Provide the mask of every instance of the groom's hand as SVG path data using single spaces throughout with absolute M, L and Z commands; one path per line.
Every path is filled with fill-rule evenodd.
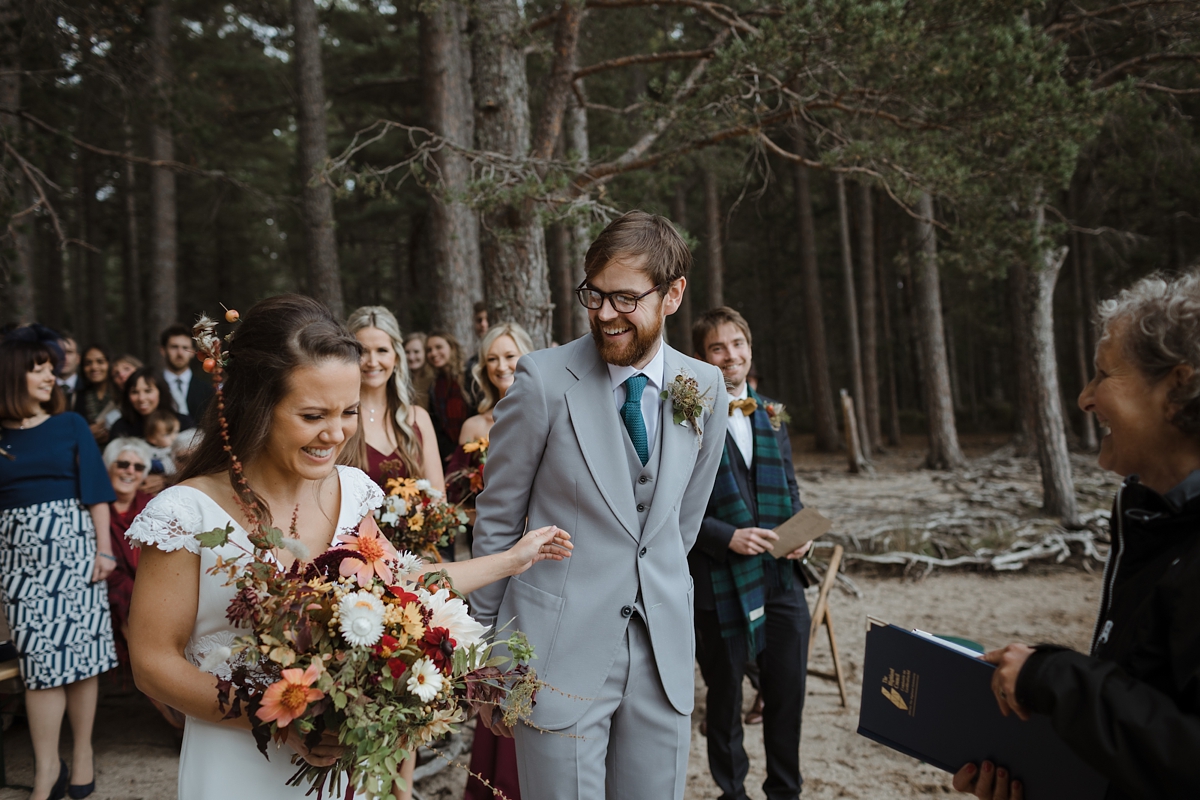
M 489 729 L 494 735 L 506 738 L 513 738 L 513 732 L 511 727 L 503 723 L 501 715 L 496 714 L 493 722 L 493 713 L 495 709 L 492 705 L 482 704 L 478 706 L 479 718 L 479 722 Z
M 773 543 L 777 541 L 779 537 L 770 530 L 754 527 L 735 530 L 728 545 L 729 549 L 742 555 L 756 555 L 773 549 Z

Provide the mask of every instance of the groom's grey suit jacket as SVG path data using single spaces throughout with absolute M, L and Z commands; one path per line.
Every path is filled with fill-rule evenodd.
M 693 587 L 686 558 L 698 534 L 724 446 L 728 398 L 718 369 L 663 345 L 666 385 L 683 371 L 695 376 L 712 409 L 702 415 L 703 444 L 690 424 L 674 424 L 672 402 L 665 398 L 652 447 L 661 448 L 643 471 L 630 473 L 632 446 L 615 406 L 609 372 L 589 335 L 566 345 L 521 356 L 513 386 L 495 410 L 485 487 L 477 502 L 474 556 L 507 551 L 525 531 L 553 524 L 571 533 L 574 549 L 570 559 L 540 562 L 521 575 L 480 588 L 470 596 L 474 614 L 484 624 L 508 625 L 525 633 L 538 654 L 533 666 L 552 689 L 539 693 L 532 722 L 547 730 L 559 730 L 577 722 L 603 686 L 633 612 L 644 616 L 661 680 L 671 704 L 681 714 L 691 714 L 694 697 Z

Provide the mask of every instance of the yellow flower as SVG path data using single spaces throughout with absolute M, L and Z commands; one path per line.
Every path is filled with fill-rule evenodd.
M 472 453 L 482 450 L 486 451 L 489 445 L 489 437 L 483 437 L 477 440 L 473 440 L 463 445 L 463 451 L 466 453 Z
M 410 531 L 419 531 L 424 524 L 425 520 L 423 512 L 418 511 L 408 518 L 408 526 Z
M 400 621 L 403 632 L 413 639 L 419 639 L 425 635 L 425 627 L 422 616 L 421 610 L 418 604 L 413 603 L 405 606 Z
M 420 492 L 416 485 L 416 480 L 409 478 L 393 478 L 388 480 L 386 486 L 390 495 L 398 495 L 406 499 L 412 499 L 418 497 Z

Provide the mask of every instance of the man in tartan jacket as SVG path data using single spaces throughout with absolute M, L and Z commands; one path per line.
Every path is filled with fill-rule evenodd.
M 791 553 L 773 553 L 772 547 L 777 538 L 771 530 L 801 509 L 787 429 L 781 408 L 746 385 L 752 361 L 751 332 L 745 319 L 732 308 L 720 307 L 705 312 L 693 326 L 693 345 L 697 356 L 722 369 L 730 397 L 729 417 L 722 457 L 714 487 L 689 564 L 695 587 L 695 622 L 698 660 L 707 686 L 707 747 L 711 774 L 722 792 L 721 800 L 744 800 L 749 761 L 743 746 L 742 685 L 748 661 L 759 665 L 767 770 L 763 789 L 768 800 L 797 800 L 802 782 L 799 766 L 800 725 L 804 699 L 810 615 L 803 592 L 806 580 L 798 566 L 810 545 Z

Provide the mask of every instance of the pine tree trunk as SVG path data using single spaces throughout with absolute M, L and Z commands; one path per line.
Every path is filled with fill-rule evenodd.
M 889 422 L 888 429 L 888 446 L 897 447 L 901 444 L 901 431 L 896 368 L 898 357 L 896 350 L 902 334 L 892 326 L 890 297 L 895 281 L 889 279 L 890 270 L 886 269 L 882 249 L 882 237 L 879 232 L 883 221 L 876 219 L 876 241 L 881 244 L 876 250 L 876 265 L 878 278 L 880 306 L 884 336 L 885 359 L 887 368 Z
M 175 174 L 168 168 L 154 167 L 150 169 L 151 253 L 147 341 L 144 346 L 154 364 L 161 365 L 162 359 L 157 345 L 159 332 L 177 321 L 178 307 L 177 282 L 177 219 Z M 148 7 L 151 88 L 154 96 L 155 108 L 150 127 L 151 158 L 156 161 L 174 161 L 173 135 L 170 120 L 171 97 L 170 40 L 171 18 L 170 0 L 160 0 Z
M 943 326 L 945 334 L 952 400 L 952 406 L 955 412 L 962 412 L 964 408 L 962 398 L 961 381 L 957 351 L 957 338 L 955 328 L 952 321 L 948 319 L 943 319 Z
M 839 218 L 840 243 L 849 349 L 851 378 L 855 416 L 854 420 L 858 431 L 857 441 L 863 457 L 872 452 L 873 445 L 869 437 L 864 408 L 864 385 L 862 365 L 862 351 L 859 334 L 857 294 L 855 285 L 848 202 L 844 173 L 836 173 L 835 186 Z
M 1077 230 L 1071 233 L 1071 250 L 1070 257 L 1074 310 L 1074 338 L 1076 362 L 1081 389 L 1090 382 L 1090 364 L 1092 356 L 1088 349 L 1087 326 L 1089 311 L 1084 302 L 1081 236 Z M 1081 412 L 1081 428 L 1080 445 L 1083 450 L 1093 453 L 1098 447 L 1097 433 L 1093 414 L 1089 412 Z M 1078 189 L 1072 185 L 1069 196 L 1069 214 L 1072 220 L 1076 220 L 1078 213 Z
M 325 303 L 337 319 L 344 316 L 343 300 L 335 230 L 332 187 L 319 174 L 328 158 L 328 149 L 325 108 L 326 104 L 319 25 L 314 0 L 291 0 L 292 11 L 297 106 L 298 150 L 304 219 L 308 289 L 311 295 Z
M 123 190 L 126 220 L 123 256 L 123 317 L 122 326 L 125 332 L 125 347 L 128 352 L 138 353 L 144 345 L 145 337 L 141 286 L 142 284 L 140 258 L 139 222 L 136 198 L 136 177 L 133 163 L 126 161 L 122 166 Z M 126 152 L 133 152 L 132 132 L 127 128 L 125 146 Z
M 881 450 L 883 441 L 881 428 L 878 359 L 877 322 L 877 287 L 875 267 L 875 237 L 874 204 L 870 185 L 862 182 L 859 186 L 860 296 L 862 301 L 861 314 L 862 341 L 861 346 L 863 368 L 864 394 L 862 402 L 866 419 L 865 438 L 869 453 Z
M 71 317 L 70 332 L 79 340 L 85 341 L 90 340 L 88 286 L 88 245 L 90 240 L 88 198 L 94 192 L 88 165 L 90 154 L 77 149 L 75 161 L 75 185 L 77 192 L 75 199 L 75 226 L 74 245 L 69 249 L 68 260 L 69 278 L 71 286 Z M 88 136 L 87 117 L 88 103 L 84 101 L 76 128 L 84 135 Z M 85 91 L 85 97 L 92 96 Z
M 470 166 L 462 156 L 443 148 L 434 156 L 441 173 L 441 187 L 431 196 L 429 221 L 434 283 L 434 323 L 437 328 L 451 332 L 461 342 L 473 342 L 473 304 L 483 298 L 483 279 L 480 255 L 478 214 L 460 199 L 465 193 L 471 179 Z M 454 0 L 431 5 L 427 14 L 421 15 L 421 36 L 425 110 L 431 129 L 455 144 L 468 148 L 474 146 L 474 113 L 471 86 L 471 62 L 466 30 L 467 17 L 464 5 Z
M 916 227 L 919 249 L 914 290 L 919 343 L 925 368 L 926 406 L 929 427 L 930 449 L 926 459 L 926 466 L 933 469 L 958 469 L 965 465 L 965 459 L 960 449 L 954 416 L 940 296 L 936 231 L 932 222 L 934 213 L 932 197 L 927 193 L 922 193 L 918 202 Z
M 839 442 L 827 356 L 823 308 L 817 258 L 817 251 L 809 172 L 807 168 L 797 162 L 793 167 L 793 171 L 800 240 L 802 289 L 804 296 L 804 317 L 816 450 L 820 452 L 832 452 L 838 448 Z M 805 153 L 805 143 L 802 134 L 796 137 L 797 152 Z
M 725 269 L 723 253 L 722 220 L 717 177 L 712 169 L 704 169 L 703 174 L 705 205 L 705 220 L 706 230 L 705 235 L 707 266 L 707 290 L 706 303 L 708 308 L 716 308 L 724 305 L 724 273 Z
M 475 97 L 475 125 L 478 148 L 520 158 L 530 155 L 530 124 L 527 81 L 523 50 L 524 23 L 515 0 L 480 0 L 475 4 L 471 53 L 473 65 L 472 84 Z M 544 348 L 550 344 L 552 314 L 544 231 L 529 200 L 518 199 L 483 213 L 480 240 L 489 318 L 519 322 L 529 333 L 536 348 Z
M 9 321 L 20 324 L 32 322 L 35 314 L 34 265 L 34 238 L 32 234 L 35 218 L 32 212 L 32 193 L 22 172 L 10 157 L 4 156 L 3 169 L 14 177 L 4 184 L 15 188 L 14 196 L 1 198 L 14 212 L 7 225 L 5 235 L 0 238 L 0 247 L 6 279 L 4 302 L 6 309 L 3 316 Z M 0 0 L 0 136 L 16 148 L 20 145 L 20 120 L 14 115 L 21 107 L 21 73 L 19 45 L 19 28 L 23 20 L 17 0 Z
M 1029 323 L 1024 307 L 1023 295 L 1025 279 L 1015 266 L 1008 274 L 1009 310 L 1012 320 L 1014 375 L 1016 387 L 1016 417 L 1017 429 L 1014 438 L 1014 448 L 1018 456 L 1030 457 L 1036 452 L 1035 403 L 1029 371 L 1021 365 L 1030 363 L 1033 351 L 1033 345 L 1030 339 Z
M 551 251 L 553 255 L 553 267 L 555 278 L 551 285 L 554 290 L 556 311 L 555 316 L 555 338 L 560 344 L 572 341 L 573 323 L 573 312 L 572 305 L 577 303 L 574 299 L 572 280 L 574 276 L 571 261 L 571 232 L 565 224 L 556 224 L 550 228 Z
M 579 219 L 573 226 L 571 232 L 571 287 L 570 310 L 569 317 L 572 322 L 569 341 L 589 333 L 589 321 L 587 310 L 574 296 L 573 290 L 582 283 L 585 277 L 584 264 L 587 251 L 591 243 L 590 231 L 585 221 Z M 586 107 L 582 106 L 572 94 L 567 123 L 567 147 L 581 168 L 588 164 L 590 159 L 590 143 L 588 131 L 588 116 Z M 578 87 L 582 95 L 584 89 L 584 82 L 580 79 Z
M 692 313 L 692 294 L 695 290 L 689 286 L 685 290 L 680 306 L 675 315 L 679 341 L 677 348 L 686 353 L 693 354 L 692 329 L 693 324 Z M 686 232 L 688 228 L 687 197 L 687 186 L 685 181 L 681 180 L 676 185 L 672 200 L 671 211 L 674 225 L 682 232 Z M 698 357 L 703 354 L 694 354 Z
M 1033 212 L 1033 241 L 1038 250 L 1036 263 L 1032 267 L 1020 262 L 1013 266 L 1019 289 L 1020 311 L 1016 324 L 1030 332 L 1023 339 L 1027 351 L 1019 353 L 1021 369 L 1033 400 L 1034 410 L 1034 430 L 1043 483 L 1043 513 L 1061 518 L 1064 527 L 1078 527 L 1079 521 L 1062 411 L 1054 337 L 1053 314 L 1054 287 L 1067 254 L 1067 248 L 1053 248 L 1043 241 L 1045 207 L 1039 205 Z

